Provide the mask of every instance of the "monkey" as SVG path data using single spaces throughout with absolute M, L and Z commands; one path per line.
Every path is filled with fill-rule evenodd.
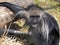
M 0 3 L 1 6 L 4 6 L 8 8 L 14 12 L 16 13 L 14 14 L 18 16 L 15 17 L 20 19 L 21 18 L 25 18 L 26 20 L 26 24 L 30 26 L 28 33 L 29 36 L 31 37 L 34 44 L 35 45 L 58 45 L 59 43 L 59 28 L 57 22 L 54 17 L 53 17 L 49 14 L 44 11 L 45 10 L 40 7 L 35 5 L 36 4 L 32 4 L 28 6 L 26 6 L 28 7 L 24 9 L 26 10 L 19 10 L 22 8 L 15 5 L 11 6 L 13 5 L 10 5 L 10 3 L 3 2 L 5 3 Z
M 45 10 L 40 7 L 36 5 L 32 4 L 33 5 L 29 5 L 26 9 L 28 13 L 29 11 L 29 15 L 27 21 L 28 25 L 30 25 L 29 34 L 32 38 L 33 41 L 35 45 L 59 45 L 59 28 L 57 22 L 54 17 L 53 17 L 49 14 L 44 11 Z
M 30 28 L 28 34 L 29 35 L 30 35 L 33 41 L 34 45 L 58 45 L 59 44 L 58 40 L 59 42 L 59 28 L 57 22 L 54 18 L 55 17 L 53 17 L 47 13 L 40 7 L 33 4 L 31 5 L 30 5 L 26 8 L 25 12 L 24 10 L 17 13 L 16 15 L 19 15 L 19 18 L 21 16 L 26 19 L 26 24 L 30 26 Z
M 24 10 L 26 11 L 21 11 L 16 14 L 17 15 L 21 15 L 19 16 L 23 15 L 21 16 L 26 19 L 26 24 L 30 26 L 29 30 L 28 35 L 30 35 L 30 37 L 31 37 L 34 44 L 35 45 L 58 45 L 59 43 L 59 28 L 57 22 L 54 17 L 53 17 L 49 14 L 44 11 L 45 10 L 40 7 L 33 4 L 31 5 L 30 5 Z

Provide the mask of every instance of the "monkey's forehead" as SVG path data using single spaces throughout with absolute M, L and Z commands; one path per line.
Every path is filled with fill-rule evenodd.
M 33 9 L 28 11 L 30 14 L 31 15 L 39 15 L 41 11 L 37 9 Z

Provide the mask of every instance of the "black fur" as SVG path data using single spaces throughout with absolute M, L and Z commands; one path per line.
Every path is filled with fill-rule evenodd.
M 24 10 L 24 7 L 15 5 L 16 4 L 12 4 L 8 2 L 0 2 L 0 6 L 2 6 L 6 7 L 12 11 L 12 12 L 16 13 L 20 11 L 20 10 Z

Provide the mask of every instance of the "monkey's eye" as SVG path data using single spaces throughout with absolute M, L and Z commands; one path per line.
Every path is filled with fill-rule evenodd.
M 34 18 L 40 18 L 40 16 L 38 15 L 32 15 L 29 17 Z

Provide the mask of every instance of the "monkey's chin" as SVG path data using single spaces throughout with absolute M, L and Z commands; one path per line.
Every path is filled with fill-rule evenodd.
M 32 24 L 31 23 L 32 27 L 37 27 L 39 25 L 37 24 Z
M 32 25 L 32 27 L 37 27 L 37 25 Z

